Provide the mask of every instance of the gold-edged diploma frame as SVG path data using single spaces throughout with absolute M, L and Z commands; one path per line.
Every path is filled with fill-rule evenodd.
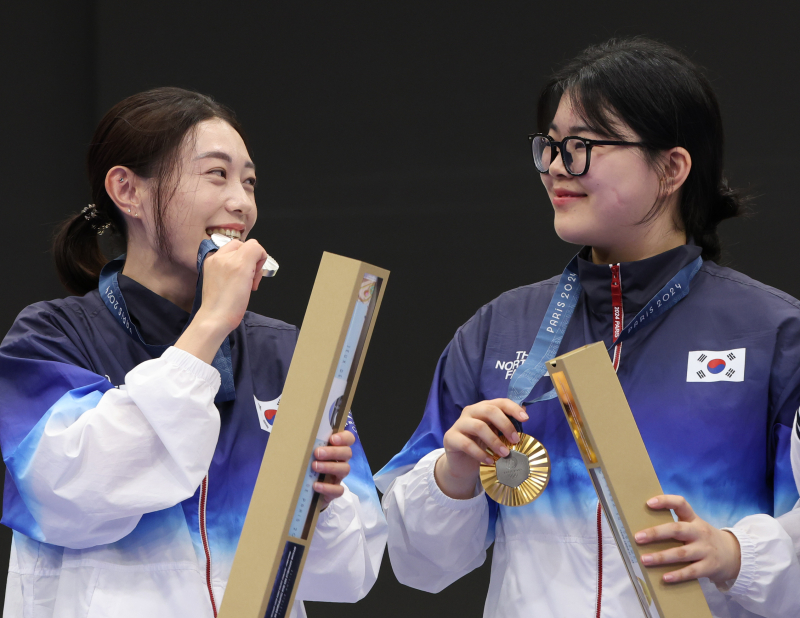
M 672 584 L 663 583 L 662 575 L 681 566 L 676 564 L 646 567 L 641 564 L 641 555 L 683 545 L 674 541 L 653 543 L 640 546 L 633 541 L 633 535 L 640 530 L 674 521 L 669 510 L 653 510 L 646 506 L 646 501 L 663 492 L 627 401 L 604 345 L 595 343 L 558 357 L 546 364 L 560 401 L 613 533 L 627 570 L 647 618 L 712 618 L 700 585 L 696 580 Z
M 218 618 L 285 618 L 291 610 L 319 513 L 318 495 L 311 487 L 318 475 L 310 469 L 314 447 L 327 443 L 331 434 L 344 429 L 389 274 L 386 270 L 361 262 L 325 252 L 322 258 L 255 487 L 253 493 Z

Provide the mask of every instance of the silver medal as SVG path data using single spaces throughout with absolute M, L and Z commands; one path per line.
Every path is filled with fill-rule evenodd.
M 279 268 L 278 262 L 270 256 L 268 256 L 262 267 L 262 277 L 273 277 Z M 217 247 L 222 247 L 232 240 L 230 237 L 216 233 L 211 235 L 211 239 Z

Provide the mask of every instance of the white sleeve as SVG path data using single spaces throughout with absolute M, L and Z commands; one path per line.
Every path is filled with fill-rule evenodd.
M 482 488 L 472 499 L 458 500 L 446 496 L 438 486 L 434 477 L 434 465 L 445 450 L 438 449 L 425 456 L 408 472 L 395 479 L 384 494 L 383 505 L 389 526 L 388 549 L 392 567 L 400 583 L 435 594 L 485 562 L 489 519 L 489 508 Z
M 793 540 L 792 536 L 800 535 L 800 502 L 793 510 L 777 519 L 763 514 L 746 517 L 731 528 L 725 528 L 737 537 L 741 551 L 741 565 L 739 574 L 735 582 L 728 582 L 729 588 L 722 586 L 718 587 L 747 610 L 768 618 L 785 618 L 789 616 L 800 616 L 800 596 L 797 592 L 800 582 L 800 564 L 794 543 L 800 544 L 800 537 Z
M 132 531 L 143 514 L 170 507 L 192 496 L 208 470 L 218 439 L 220 418 L 213 401 L 221 381 L 217 370 L 182 350 L 170 348 L 159 358 L 141 363 L 127 374 L 124 387 L 108 390 L 98 399 L 69 400 L 69 393 L 53 406 L 49 413 L 25 439 L 27 443 L 8 463 L 14 470 L 14 480 L 47 543 L 78 549 L 117 541 Z
M 344 480 L 344 494 L 332 501 L 319 517 L 296 596 L 297 600 L 340 602 L 355 602 L 364 597 L 371 588 L 377 578 L 386 543 L 387 527 L 382 512 L 361 503 L 358 496 L 349 490 Z
M 800 584 L 800 500 L 791 511 L 777 518 L 762 514 L 746 517 L 731 528 L 723 528 L 736 535 L 741 551 L 741 565 L 738 577 L 718 588 L 747 610 L 768 618 L 782 618 L 790 616 L 800 616 L 800 595 L 797 591 Z M 796 483 L 800 491 L 800 410 L 796 413 L 791 440 L 791 462 Z

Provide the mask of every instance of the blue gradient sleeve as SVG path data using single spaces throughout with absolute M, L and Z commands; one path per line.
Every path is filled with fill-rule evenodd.
M 113 387 L 108 381 L 102 378 L 95 383 L 69 391 L 50 407 L 31 430 L 13 450 L 8 451 L 3 447 L 4 459 L 7 469 L 7 478 L 11 477 L 12 483 L 4 492 L 4 505 L 2 523 L 36 540 L 46 541 L 45 537 L 36 521 L 39 520 L 36 496 L 30 485 L 30 480 L 36 473 L 31 464 L 47 423 L 52 422 L 59 426 L 68 426 L 75 422 L 83 413 L 97 406 L 104 392 Z M 32 400 L 31 405 L 37 404 Z
M 455 409 L 443 378 L 453 342 L 445 348 L 438 362 L 422 420 L 413 435 L 400 452 L 393 457 L 374 477 L 375 484 L 381 492 L 385 493 L 392 481 L 414 467 L 419 460 L 432 451 L 443 447 L 443 435 L 460 415 L 461 409 Z
M 372 477 L 372 473 L 357 431 L 351 411 L 348 416 L 345 428 L 355 436 L 355 442 L 351 448 L 353 453 L 350 463 L 350 472 L 346 479 L 347 486 L 359 499 L 363 507 L 372 511 L 376 511 L 383 517 L 377 492 Z
M 31 472 L 29 463 L 44 430 L 44 426 L 53 415 L 67 423 L 87 410 L 95 407 L 100 398 L 112 385 L 102 376 L 74 364 L 83 359 L 81 354 L 61 329 L 52 315 L 33 305 L 22 312 L 0 346 L 0 447 L 7 467 L 4 486 L 2 523 L 37 540 L 44 540 L 35 518 L 35 502 L 25 489 Z
M 471 375 L 468 352 L 465 348 L 468 340 L 461 329 L 444 350 L 437 364 L 422 420 L 411 438 L 401 451 L 390 460 L 374 477 L 378 489 L 385 493 L 393 480 L 410 470 L 427 454 L 443 447 L 443 436 L 460 416 L 463 408 L 482 399 Z M 494 539 L 495 522 L 498 514 L 498 504 L 487 497 L 489 508 L 489 523 L 486 542 L 487 547 Z
M 443 446 L 443 436 L 461 415 L 463 408 L 485 399 L 479 388 L 482 364 L 485 354 L 486 341 L 492 318 L 492 310 L 489 304 L 482 308 L 458 330 L 439 358 L 421 422 L 407 444 L 375 476 L 376 485 L 381 492 L 385 492 L 394 479 L 410 470 L 427 454 Z

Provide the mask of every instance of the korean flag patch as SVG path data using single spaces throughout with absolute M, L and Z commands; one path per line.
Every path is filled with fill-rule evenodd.
M 256 410 L 261 428 L 265 431 L 271 433 L 272 428 L 281 397 L 280 394 L 276 399 L 267 402 L 263 402 L 254 397 Z
M 721 381 L 734 382 L 743 382 L 745 375 L 745 364 L 746 348 L 724 351 L 711 351 L 705 350 L 689 352 L 687 370 L 687 382 L 717 382 Z

